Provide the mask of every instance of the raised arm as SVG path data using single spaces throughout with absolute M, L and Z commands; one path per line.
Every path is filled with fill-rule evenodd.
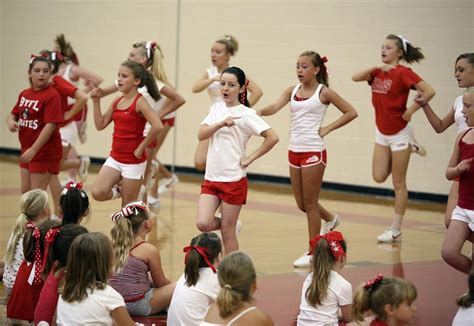
M 453 152 L 446 171 L 446 178 L 451 181 L 454 180 L 463 173 L 470 170 L 473 158 L 466 159 L 460 162 L 460 156 L 459 149 L 458 145 L 460 140 L 465 133 L 461 133 L 456 139 Z
M 84 108 L 87 102 L 88 97 L 87 94 L 82 91 L 78 89 L 77 89 L 74 94 L 74 99 L 75 97 L 76 101 L 70 110 L 64 113 L 64 120 L 68 120 L 72 118 L 73 117 Z
M 455 111 L 453 106 L 446 115 L 441 120 L 438 116 L 434 111 L 429 104 L 430 103 L 426 103 L 422 108 L 429 122 L 433 128 L 437 133 L 441 133 L 445 131 L 450 126 L 455 123 Z
M 247 88 L 250 94 L 250 95 L 248 98 L 249 103 L 250 107 L 253 107 L 263 95 L 263 93 L 261 89 L 252 79 L 248 78 L 249 83 L 248 84 Z
M 293 87 L 291 86 L 284 90 L 284 91 L 277 100 L 273 103 L 259 110 L 257 110 L 258 115 L 263 116 L 267 116 L 272 115 L 276 113 L 284 107 L 290 100 Z
M 87 93 L 102 83 L 103 79 L 102 77 L 95 73 L 80 66 L 74 65 L 73 64 L 71 71 L 71 73 L 72 77 L 84 79 L 86 88 L 85 86 L 84 92 Z
M 158 114 L 160 119 L 161 119 L 167 115 L 175 111 L 180 107 L 185 104 L 185 100 L 174 88 L 167 85 L 165 85 L 159 92 L 165 96 L 166 96 L 167 100 L 165 104 L 161 110 Z
M 415 88 L 418 92 L 418 96 L 422 98 L 423 98 L 423 102 L 427 103 L 434 97 L 436 93 L 432 87 L 426 82 L 422 80 L 416 84 L 415 83 Z M 404 119 L 407 121 L 410 121 L 413 114 L 420 109 L 420 106 L 415 100 L 407 109 L 404 113 L 402 117 Z
M 252 153 L 247 157 L 241 160 L 241 164 L 243 167 L 247 167 L 257 159 L 259 158 L 268 152 L 278 143 L 279 139 L 276 133 L 271 128 L 264 131 L 260 134 L 264 139 L 263 143 Z
M 239 117 L 227 117 L 227 118 L 217 123 L 210 125 L 206 125 L 208 124 L 201 125 L 201 127 L 198 133 L 198 140 L 201 141 L 211 138 L 214 134 L 215 132 L 224 127 L 231 127 L 236 124 L 234 120 L 239 119 L 241 118 Z
M 329 133 L 345 125 L 354 119 L 359 115 L 352 105 L 328 87 L 324 87 L 321 93 L 321 101 L 324 103 L 331 103 L 343 114 L 337 120 L 326 126 L 320 128 L 319 133 L 320 136 L 323 137 Z
M 113 112 L 112 107 L 112 103 L 109 107 L 105 114 L 102 114 L 101 109 L 100 99 L 95 100 L 95 98 L 93 102 L 94 114 L 94 123 L 98 131 L 105 129 L 111 122 L 112 120 L 112 114 Z
M 366 69 L 356 73 L 352 76 L 352 79 L 354 82 L 369 81 L 371 76 L 372 72 L 378 68 L 377 66 L 372 66 L 374 67 L 368 68 Z
M 209 85 L 215 81 L 219 81 L 220 77 L 219 75 L 216 76 L 212 78 L 209 78 L 207 72 L 204 72 L 200 79 L 195 82 L 192 88 L 192 92 L 194 93 L 198 93 L 206 89 Z

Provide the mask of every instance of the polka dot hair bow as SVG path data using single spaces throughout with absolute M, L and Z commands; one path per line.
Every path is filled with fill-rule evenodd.
M 344 239 L 341 233 L 337 231 L 333 231 L 327 233 L 323 235 L 318 235 L 314 237 L 314 238 L 310 240 L 310 245 L 312 249 L 310 254 L 313 254 L 315 248 L 321 239 L 325 239 L 328 243 L 331 252 L 333 256 L 337 259 L 342 256 L 345 256 L 345 252 L 341 244 L 341 242 L 345 240 Z
M 56 237 L 59 233 L 61 228 L 60 227 L 56 227 L 48 230 L 45 236 L 44 242 L 44 246 L 45 246 L 43 259 L 41 268 L 41 272 L 43 272 L 45 267 L 50 247 L 51 247 Z
M 29 221 L 26 226 L 27 229 L 33 230 L 32 235 L 35 244 L 34 245 L 34 275 L 33 284 L 41 284 L 42 280 L 41 275 L 41 269 L 42 263 L 40 245 L 41 232 L 40 232 L 39 228 Z
M 138 214 L 138 209 L 145 211 L 149 210 L 148 209 L 146 205 L 146 204 L 141 201 L 136 201 L 138 202 L 133 202 L 128 204 L 120 210 L 112 214 L 111 217 L 112 221 L 115 222 L 121 218 L 125 217 L 126 218 L 131 217 Z
M 382 274 L 378 274 L 374 279 L 367 281 L 364 285 L 364 289 L 369 290 L 367 291 L 371 292 L 376 289 L 383 279 L 383 275 Z
M 217 271 L 213 264 L 210 261 L 207 254 L 208 251 L 207 248 L 199 246 L 195 246 L 191 245 L 183 248 L 183 252 L 187 253 L 186 254 L 185 259 L 185 264 L 187 263 L 189 254 L 191 250 L 195 250 L 204 260 L 206 264 L 210 267 L 213 272 L 216 273 Z

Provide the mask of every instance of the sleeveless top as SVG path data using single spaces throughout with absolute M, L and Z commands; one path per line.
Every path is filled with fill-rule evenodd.
M 149 267 L 147 263 L 141 259 L 132 255 L 131 251 L 146 242 L 142 241 L 133 246 L 121 271 L 109 279 L 109 285 L 113 287 L 122 296 L 126 303 L 138 301 L 144 297 L 145 293 L 149 291 L 150 287 L 150 282 L 148 276 Z
M 34 314 L 34 319 L 35 325 L 41 321 L 45 321 L 51 324 L 54 314 L 56 310 L 57 304 L 59 298 L 59 294 L 58 289 L 59 283 L 65 274 L 65 269 L 61 270 L 56 278 L 53 268 L 47 278 L 41 291 L 38 302 L 35 309 Z
M 289 145 L 289 150 L 296 152 L 316 152 L 323 151 L 325 148 L 324 140 L 318 133 L 324 118 L 328 106 L 320 102 L 320 95 L 323 85 L 319 84 L 315 92 L 310 98 L 303 100 L 298 100 L 296 94 L 302 84 L 298 84 L 294 88 L 291 94 L 290 106 L 291 116 L 290 138 Z
M 471 164 L 471 168 L 469 171 L 462 173 L 459 177 L 459 191 L 458 206 L 464 209 L 474 210 L 474 160 Z M 462 140 L 468 132 L 472 132 L 474 128 L 470 128 L 463 134 L 459 141 L 459 145 L 460 161 L 471 158 L 474 158 L 474 144 L 467 144 Z
M 212 101 L 212 104 L 222 101 L 222 99 L 220 91 L 220 83 L 217 81 L 213 81 L 207 88 L 208 93 Z M 213 66 L 206 70 L 207 74 L 208 74 L 208 78 L 212 78 L 219 75 L 219 71 L 218 73 L 217 67 Z
M 144 138 L 143 134 L 145 125 L 147 120 L 136 111 L 136 103 L 142 95 L 139 92 L 129 107 L 125 109 L 117 109 L 117 105 L 123 97 L 118 98 L 112 105 L 113 110 L 112 119 L 114 122 L 114 127 L 112 147 L 110 154 L 110 156 L 119 162 L 125 164 L 138 164 L 146 161 L 145 151 L 140 159 L 136 158 L 133 153 L 143 140 Z
M 227 324 L 217 324 L 211 323 L 204 321 L 199 325 L 204 326 L 220 326 L 225 325 L 230 326 L 235 322 L 241 317 L 247 313 L 251 311 L 256 309 L 256 307 L 249 307 L 230 320 Z
M 453 105 L 454 111 L 454 118 L 456 126 L 458 130 L 458 134 L 468 129 L 469 128 L 463 115 L 462 111 L 463 107 L 463 103 L 462 98 L 463 100 L 463 95 L 459 95 L 456 99 Z
M 63 78 L 75 86 L 78 87 L 78 83 L 77 81 L 73 81 L 70 77 L 70 73 L 72 68 L 72 63 L 68 64 L 62 76 Z M 76 102 L 75 98 L 68 97 L 67 99 L 67 103 L 69 107 L 73 105 Z

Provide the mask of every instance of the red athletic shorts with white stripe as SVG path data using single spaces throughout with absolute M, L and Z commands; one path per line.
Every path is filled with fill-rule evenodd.
M 207 194 L 212 195 L 217 197 L 226 203 L 233 205 L 244 205 L 246 201 L 248 186 L 248 181 L 246 176 L 240 180 L 233 182 L 217 182 L 205 180 L 204 181 L 201 186 L 201 194 Z
M 301 168 L 313 166 L 317 165 L 321 163 L 325 166 L 327 165 L 327 154 L 326 150 L 318 152 L 294 152 L 290 150 L 288 152 L 288 160 L 291 167 L 297 168 Z

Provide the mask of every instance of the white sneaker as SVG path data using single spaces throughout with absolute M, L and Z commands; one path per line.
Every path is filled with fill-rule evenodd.
M 179 182 L 179 179 L 176 174 L 172 174 L 172 177 L 170 178 L 165 178 L 160 181 L 160 183 L 158 191 L 159 194 L 165 193 L 167 191 L 173 186 Z
M 86 156 L 81 156 L 80 159 L 80 166 L 78 172 L 79 179 L 83 182 L 85 182 L 88 176 L 88 169 L 90 165 L 90 157 Z
M 324 224 L 321 229 L 320 234 L 321 235 L 323 235 L 334 230 L 340 223 L 340 216 L 339 218 L 338 214 L 334 214 L 334 216 L 333 220 L 324 223 Z
M 302 256 L 295 261 L 293 263 L 294 267 L 310 267 L 312 261 L 313 255 L 309 255 L 308 251 L 307 253 L 306 251 Z
M 400 230 L 397 230 L 391 227 L 389 228 L 387 228 L 382 234 L 377 237 L 378 242 L 390 242 L 401 241 L 402 237 L 402 234 Z
M 148 203 L 148 206 L 152 208 L 160 208 L 160 199 L 158 198 L 153 197 L 149 195 L 148 195 L 147 199 Z
M 426 156 L 427 153 L 424 147 L 421 145 L 415 140 L 411 144 L 411 152 L 419 155 L 423 157 Z

